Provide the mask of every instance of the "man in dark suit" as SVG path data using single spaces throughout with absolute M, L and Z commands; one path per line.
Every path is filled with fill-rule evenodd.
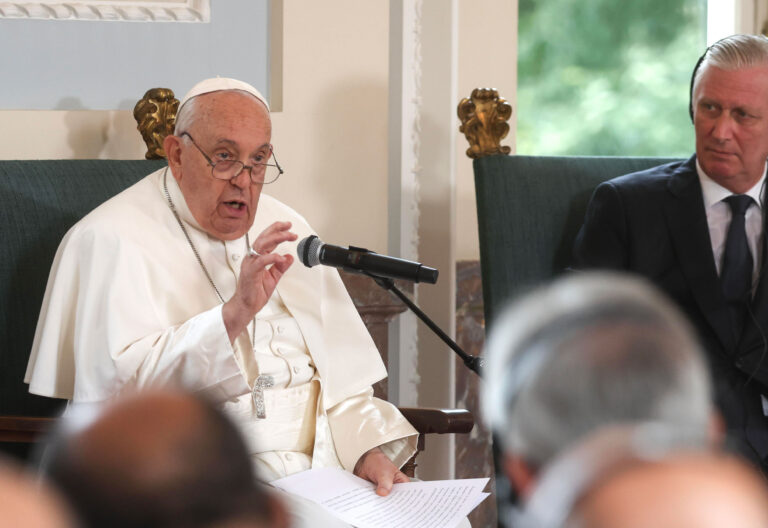
M 616 178 L 597 187 L 575 245 L 575 268 L 621 268 L 647 277 L 678 303 L 696 327 L 707 354 L 714 380 L 716 401 L 724 417 L 730 437 L 744 455 L 768 469 L 768 285 L 763 273 L 766 262 L 764 235 L 764 184 L 768 151 L 768 38 L 735 34 L 710 46 L 698 63 L 691 83 L 691 113 L 696 133 L 696 153 L 691 159 Z

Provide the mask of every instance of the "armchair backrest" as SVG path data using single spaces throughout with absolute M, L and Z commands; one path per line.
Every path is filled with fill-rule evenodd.
M 136 182 L 144 176 L 164 165 L 164 161 L 69 160 L 35 160 L 31 161 L 0 161 L 0 286 L 0 415 L 50 416 L 62 404 L 55 400 L 30 395 L 23 380 L 48 276 L 55 253 L 63 236 L 70 227 L 99 204 Z
M 666 158 L 610 157 L 565 157 L 492 155 L 473 160 L 475 179 L 484 306 L 487 330 L 493 324 L 493 320 L 512 297 L 564 271 L 570 265 L 573 243 L 584 218 L 587 205 L 594 189 L 600 183 L 620 175 L 638 171 L 675 160 Z

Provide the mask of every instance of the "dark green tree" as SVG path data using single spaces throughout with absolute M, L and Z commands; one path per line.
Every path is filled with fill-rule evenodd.
M 694 148 L 693 128 L 688 115 L 688 94 L 691 71 L 706 44 L 706 0 L 588 0 L 580 2 L 571 0 L 519 0 L 519 27 L 517 117 L 517 153 L 522 154 L 553 155 L 599 155 L 688 156 Z

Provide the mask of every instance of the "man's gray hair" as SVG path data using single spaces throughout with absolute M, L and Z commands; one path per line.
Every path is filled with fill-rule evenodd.
M 174 135 L 178 136 L 180 134 L 189 130 L 197 116 L 197 104 L 196 97 L 193 97 L 186 102 L 179 110 L 177 113 L 176 121 L 174 129 Z
M 694 92 L 700 78 L 706 66 L 714 66 L 727 71 L 733 71 L 758 66 L 768 66 L 768 38 L 760 35 L 735 34 L 717 41 L 708 48 L 695 74 L 693 85 Z
M 174 129 L 174 135 L 177 136 L 182 133 L 188 131 L 198 117 L 198 107 L 197 100 L 199 96 L 195 96 L 186 101 L 179 110 L 177 114 L 176 123 Z M 252 94 L 244 90 L 224 90 L 240 93 L 253 98 L 254 100 L 259 101 L 259 99 Z
M 627 467 L 660 463 L 684 456 L 726 457 L 724 453 L 716 451 L 706 432 L 686 430 L 674 424 L 638 423 L 630 425 L 607 426 L 587 436 L 556 456 L 542 473 L 533 492 L 525 501 L 524 508 L 514 512 L 516 523 L 510 523 L 516 528 L 586 528 L 591 525 L 585 523 L 579 511 L 579 503 L 591 490 Z
M 504 452 L 519 456 L 534 469 L 542 466 L 564 448 L 584 435 L 604 425 L 646 421 L 671 422 L 694 429 L 707 430 L 711 414 L 711 383 L 701 350 L 687 321 L 671 303 L 644 280 L 617 273 L 587 272 L 567 276 L 535 291 L 515 303 L 495 321 L 486 346 L 488 363 L 483 391 L 483 409 L 486 420 L 497 435 Z

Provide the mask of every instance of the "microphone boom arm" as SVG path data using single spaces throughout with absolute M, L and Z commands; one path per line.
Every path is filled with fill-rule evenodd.
M 372 278 L 378 285 L 394 294 L 446 344 L 461 358 L 465 366 L 474 372 L 480 377 L 482 377 L 482 370 L 485 366 L 485 358 L 476 356 L 469 355 L 460 348 L 458 344 L 454 341 L 412 301 L 400 290 L 396 287 L 393 280 L 389 278 L 377 276 L 367 272 L 363 273 Z

